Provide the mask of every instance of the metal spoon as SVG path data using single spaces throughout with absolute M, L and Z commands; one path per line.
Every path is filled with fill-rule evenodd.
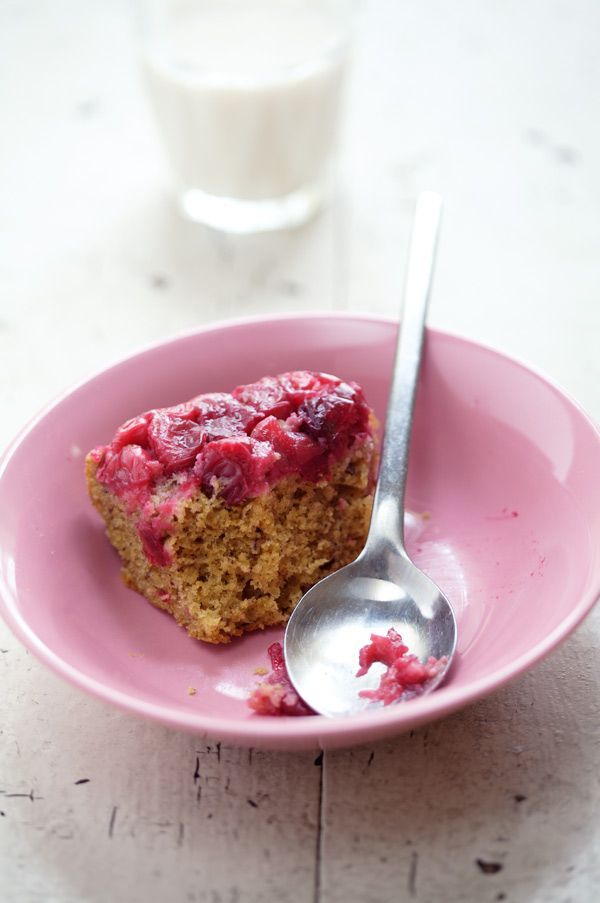
M 452 606 L 438 587 L 409 558 L 404 545 L 404 499 L 413 411 L 422 349 L 426 311 L 429 298 L 441 210 L 441 196 L 429 191 L 418 196 L 408 263 L 403 310 L 372 517 L 366 545 L 359 557 L 352 563 L 320 581 L 303 596 L 291 616 L 285 634 L 285 658 L 290 678 L 301 697 L 318 713 L 331 716 L 355 713 L 374 703 L 359 696 L 359 690 L 375 688 L 380 680 L 375 668 L 357 680 L 358 650 L 369 641 L 370 633 L 385 635 L 391 626 L 399 632 L 410 651 L 420 659 L 448 657 L 448 666 L 423 687 L 427 693 L 442 681 L 455 650 L 457 629 Z

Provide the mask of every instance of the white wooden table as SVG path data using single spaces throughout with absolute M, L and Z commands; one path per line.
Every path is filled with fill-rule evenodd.
M 180 221 L 171 204 L 162 161 L 131 56 L 129 4 L 115 0 L 6 0 L 0 6 L 2 137 L 0 141 L 0 441 L 3 445 L 36 409 L 70 384 L 141 345 L 211 319 L 291 309 L 356 309 L 396 313 L 413 198 L 421 187 L 437 187 L 447 200 L 431 322 L 523 357 L 564 385 L 597 418 L 600 414 L 600 167 L 600 7 L 596 0 L 372 1 L 362 6 L 340 192 L 316 222 L 294 233 L 242 239 L 225 238 Z M 598 653 L 600 618 L 597 612 L 548 660 L 501 692 L 444 721 L 379 745 L 323 755 L 258 752 L 211 744 L 127 716 L 85 696 L 46 671 L 0 626 L 0 899 L 6 903 L 104 901 L 379 903 L 411 901 L 578 903 L 600 899 L 600 742 Z

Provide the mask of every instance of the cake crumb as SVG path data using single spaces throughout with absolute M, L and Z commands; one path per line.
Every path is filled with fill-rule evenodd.
M 134 658 L 144 657 L 144 653 L 138 652 L 130 652 L 129 651 L 128 656 Z
M 193 696 L 197 694 L 197 688 L 193 687 L 194 686 L 189 686 L 187 690 L 187 693 L 189 696 Z
M 264 667 L 258 667 L 254 669 L 254 674 L 259 676 L 263 676 L 267 674 L 268 673 L 268 669 Z
M 428 511 L 426 510 L 421 513 L 421 516 L 422 520 L 426 521 L 431 520 L 432 514 Z

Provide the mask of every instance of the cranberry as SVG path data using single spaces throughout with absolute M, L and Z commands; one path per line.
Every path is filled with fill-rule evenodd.
M 176 499 L 169 498 L 159 504 L 155 504 L 152 500 L 148 500 L 142 508 L 137 525 L 137 530 L 141 540 L 144 551 L 151 564 L 160 567 L 164 567 L 171 563 L 171 556 L 165 545 L 165 540 L 169 533 L 171 524 L 176 507 Z
M 294 431 L 293 416 L 284 422 L 272 416 L 267 417 L 256 426 L 252 433 L 252 438 L 269 443 L 280 458 L 275 467 L 277 478 L 289 473 L 307 470 L 316 458 L 322 457 L 322 450 L 318 443 L 306 434 Z
M 266 475 L 277 460 L 277 456 L 269 444 L 245 436 L 232 439 L 222 439 L 211 442 L 202 450 L 195 463 L 194 472 L 200 478 L 202 490 L 211 498 L 216 491 L 227 505 L 233 505 L 246 499 L 258 496 L 269 489 Z
M 232 395 L 225 393 L 212 393 L 199 396 L 193 400 L 196 407 L 197 414 L 196 418 L 204 428 L 207 440 L 226 438 L 249 433 L 260 420 L 262 416 L 256 409 L 235 399 Z
M 151 520 L 141 519 L 137 526 L 137 530 L 141 540 L 143 549 L 146 556 L 151 564 L 157 567 L 163 567 L 168 566 L 171 562 L 171 558 L 164 544 L 164 538 L 156 529 Z
M 113 440 L 112 445 L 113 450 L 117 451 L 127 445 L 133 444 L 143 447 L 147 446 L 148 427 L 148 423 L 152 415 L 148 413 L 131 419 L 125 422 L 117 431 Z
M 293 411 L 293 406 L 282 383 L 281 378 L 273 377 L 265 377 L 256 382 L 245 386 L 238 386 L 232 393 L 235 399 L 251 407 L 257 411 L 264 417 L 272 415 L 278 418 L 285 418 Z
M 196 408 L 198 412 L 197 419 L 203 421 L 208 419 L 221 417 L 227 414 L 229 410 L 229 406 L 232 400 L 232 396 L 227 393 L 207 393 L 193 398 L 191 402 Z
M 203 427 L 191 420 L 165 409 L 155 411 L 148 432 L 148 442 L 157 459 L 165 466 L 165 473 L 172 473 L 192 465 L 204 441 L 204 432 Z
M 337 386 L 341 383 L 337 377 L 327 374 L 308 371 L 291 371 L 291 372 L 283 374 L 278 378 L 288 397 L 296 408 L 300 405 L 308 395 L 322 392 L 328 388 Z
M 98 468 L 98 479 L 119 496 L 128 496 L 132 502 L 144 496 L 153 482 L 162 474 L 163 469 L 160 463 L 152 459 L 147 451 L 136 445 L 128 445 L 118 451 L 107 449 L 102 465 Z
M 188 420 L 198 420 L 199 408 L 193 401 L 186 402 L 163 409 L 161 409 L 169 413 Z
M 300 697 L 291 683 L 285 664 L 282 644 L 277 642 L 268 647 L 268 653 L 271 661 L 272 673 L 267 676 L 252 693 L 248 701 L 249 706 L 260 715 L 285 716 L 302 716 L 315 714 Z
M 243 421 L 258 417 L 256 410 L 237 401 L 230 393 L 208 393 L 197 397 L 192 400 L 198 410 L 197 420 L 202 423 L 226 417 L 231 417 Z
M 341 434 L 349 432 L 357 427 L 364 428 L 366 421 L 365 411 L 366 407 L 359 394 L 350 384 L 340 383 L 337 387 L 317 396 L 306 398 L 298 408 L 298 415 L 302 422 L 304 430 L 310 435 L 319 439 L 328 439 L 339 438 Z

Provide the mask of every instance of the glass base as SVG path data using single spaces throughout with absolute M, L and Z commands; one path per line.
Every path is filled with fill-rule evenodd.
M 179 198 L 179 205 L 184 215 L 193 221 L 205 224 L 215 229 L 231 233 L 246 234 L 298 227 L 308 220 L 317 212 L 322 200 L 322 191 L 313 187 L 300 190 L 279 198 L 263 200 L 243 200 L 211 195 L 198 189 L 189 189 L 182 192 Z

